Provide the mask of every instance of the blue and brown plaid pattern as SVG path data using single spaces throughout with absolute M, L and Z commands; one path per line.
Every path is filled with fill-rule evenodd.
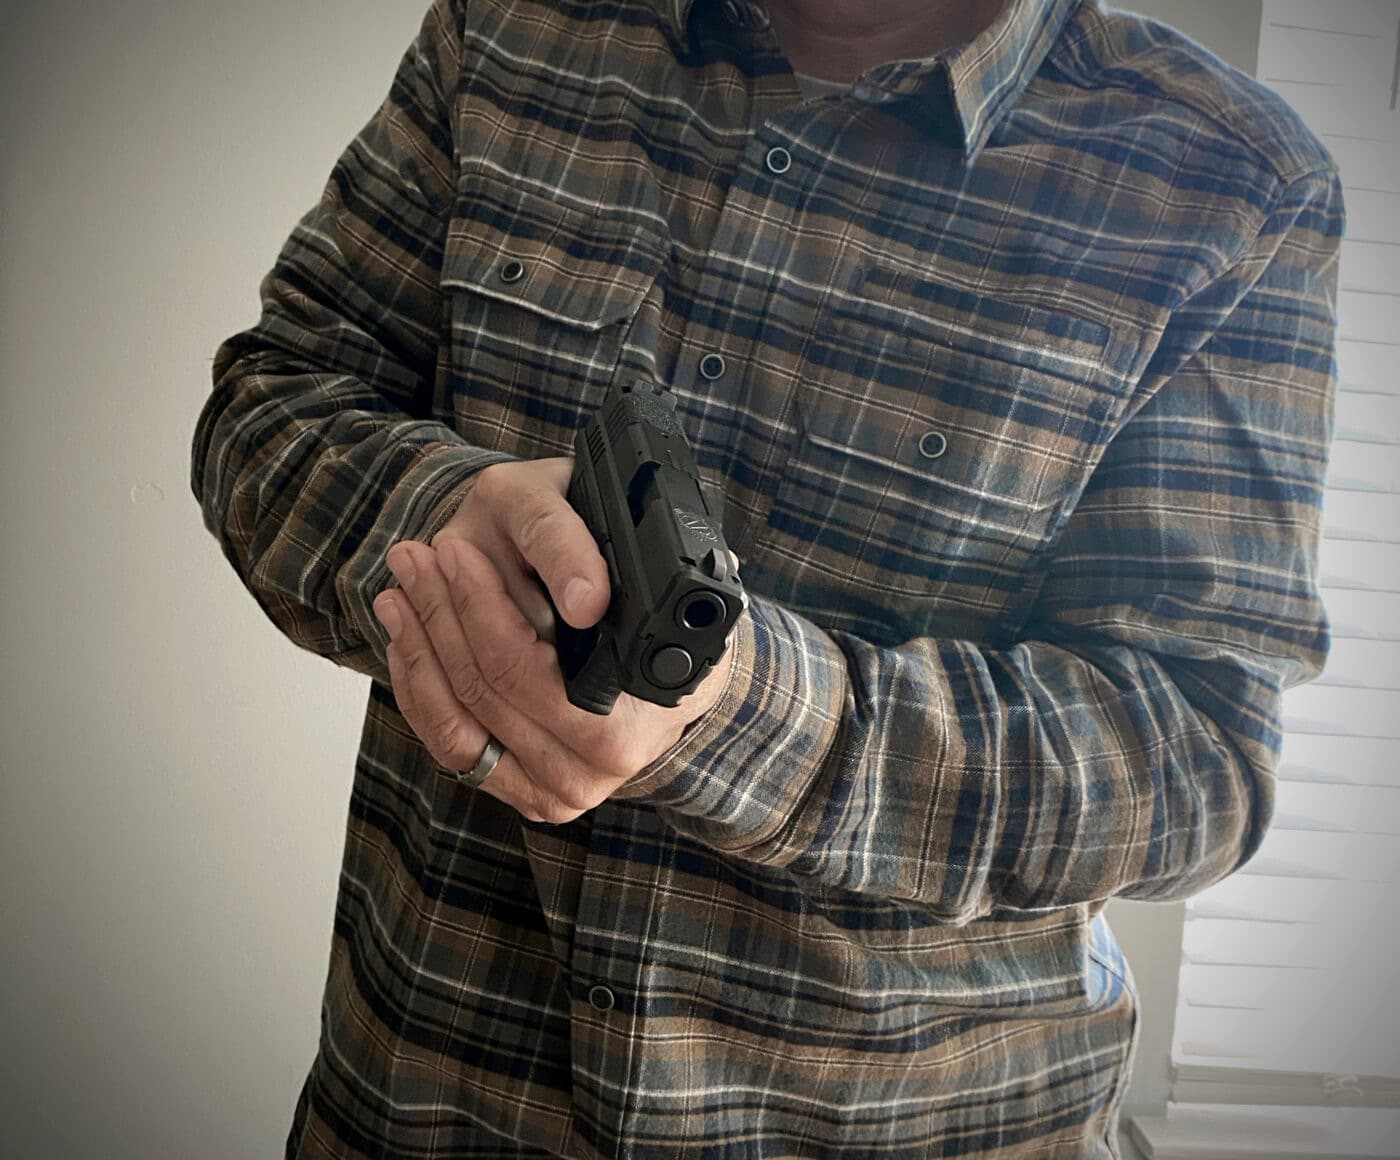
M 436 0 L 379 111 L 348 148 L 262 286 L 262 321 L 223 344 L 195 439 L 193 488 L 230 561 L 275 625 L 301 646 L 373 677 L 349 815 L 319 1051 L 296 1111 L 289 1157 L 1107 1157 L 1133 1046 L 1135 994 L 1100 910 L 1108 897 L 1180 898 L 1229 873 L 1254 851 L 1270 815 L 1282 688 L 1319 672 L 1329 639 L 1316 585 L 1316 546 L 1334 387 L 1334 305 L 1342 206 L 1332 161 L 1281 101 L 1165 28 L 1077 0 L 1013 0 L 984 35 L 943 59 L 885 65 L 845 93 L 804 102 L 759 8 L 740 0 Z M 534 826 L 435 767 L 396 711 L 371 601 L 390 581 L 384 554 L 400 538 L 428 539 L 478 468 L 503 459 L 560 455 L 612 381 L 641 374 L 671 386 L 754 598 L 727 698 L 619 797 L 569 826 Z

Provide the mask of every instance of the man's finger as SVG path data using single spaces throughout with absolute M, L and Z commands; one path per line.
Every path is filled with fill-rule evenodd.
M 562 674 L 554 648 L 532 637 L 519 611 L 503 598 L 501 581 L 486 557 L 467 541 L 444 541 L 437 550 L 442 558 L 441 570 L 449 576 L 450 597 L 460 624 L 471 638 L 473 650 L 481 660 L 481 674 L 494 699 L 529 716 L 557 738 L 570 737 L 569 747 L 587 758 L 592 756 L 594 734 L 606 730 L 604 720 L 570 705 L 565 698 Z
M 446 770 L 459 774 L 472 768 L 484 751 L 490 736 L 486 728 L 476 721 L 455 697 L 412 604 L 403 594 L 386 591 L 375 600 L 374 611 L 391 635 L 387 658 L 395 699 L 407 723 L 431 755 Z M 514 753 L 507 749 L 479 788 L 515 809 L 531 821 L 548 822 L 571 820 L 560 813 L 561 805 L 544 795 L 524 773 Z
M 521 758 L 522 765 L 534 771 L 565 765 L 563 747 L 539 719 L 555 707 L 548 690 L 562 701 L 562 683 L 554 647 L 542 641 L 506 593 L 500 575 L 487 556 L 465 539 L 445 538 L 434 549 L 415 541 L 403 541 L 391 547 L 387 560 L 417 615 L 415 634 L 406 623 L 404 665 L 410 674 L 413 697 L 420 715 L 430 728 L 441 731 L 438 715 L 448 698 Z M 460 561 L 467 561 L 463 575 L 448 577 Z
M 506 537 L 505 533 L 497 529 L 486 544 L 467 539 L 493 562 L 509 597 L 541 638 L 553 642 L 556 634 L 554 609 L 539 578 L 523 560 L 515 546 Z
M 391 677 L 408 691 L 403 703 L 412 705 L 414 729 L 437 758 L 461 720 L 469 720 L 482 731 L 468 763 L 456 759 L 448 768 L 468 769 L 491 734 L 508 754 L 481 787 L 535 821 L 569 821 L 604 798 L 611 785 L 600 784 L 586 760 L 561 743 L 539 716 L 559 717 L 558 706 L 563 702 L 566 717 L 595 719 L 567 705 L 554 648 L 541 640 L 509 597 L 493 562 L 466 539 L 446 538 L 434 550 L 414 541 L 397 544 L 390 551 L 390 565 L 406 589 L 401 593 L 380 595 L 381 604 L 393 599 L 404 620 L 391 647 Z M 432 625 L 419 618 L 424 607 L 434 610 Z
M 470 768 L 486 745 L 486 731 L 456 699 L 418 616 L 406 596 L 387 591 L 377 597 L 373 608 L 392 636 L 387 657 L 395 699 L 404 718 L 428 750 L 445 769 L 460 770 Z
M 528 566 L 534 570 L 548 589 L 562 617 L 579 629 L 595 624 L 606 610 L 611 595 L 606 565 L 587 526 L 565 498 L 572 460 L 557 459 L 536 463 L 537 472 L 531 485 L 512 488 L 508 494 L 497 492 L 496 478 L 483 473 L 477 499 L 490 504 L 494 519 Z
M 418 542 L 403 541 L 390 548 L 387 562 L 409 598 L 425 632 L 426 641 L 446 682 L 449 693 L 469 711 L 475 714 L 475 706 L 483 694 L 485 683 L 472 646 L 466 634 L 446 578 L 439 564 L 442 548 L 432 549 Z

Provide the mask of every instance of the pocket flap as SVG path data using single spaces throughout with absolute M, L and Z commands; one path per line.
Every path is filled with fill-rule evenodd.
M 809 347 L 803 373 L 815 384 L 796 399 L 799 430 L 806 442 L 840 459 L 839 474 L 844 486 L 937 486 L 945 497 L 962 495 L 965 502 L 1036 513 L 1062 503 L 1106 429 L 1121 396 L 1101 379 L 1101 358 L 1112 337 L 1107 327 L 1072 316 L 987 298 L 921 282 L 919 300 L 926 313 L 915 317 L 880 299 L 849 302 L 829 310 L 821 323 L 822 337 Z
M 632 317 L 659 273 L 665 250 L 662 235 L 653 223 L 585 212 L 519 186 L 477 174 L 463 182 L 445 243 L 441 286 L 508 302 L 580 329 L 597 330 Z

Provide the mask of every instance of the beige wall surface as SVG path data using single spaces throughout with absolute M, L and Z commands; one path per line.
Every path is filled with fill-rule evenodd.
M 228 1160 L 279 1154 L 299 1085 L 314 1049 L 346 803 L 368 682 L 294 648 L 266 621 L 204 530 L 188 484 L 190 439 L 218 342 L 256 319 L 258 283 L 299 214 L 315 200 L 336 156 L 381 100 L 427 0 L 304 0 L 300 3 L 121 0 L 112 4 L 12 3 L 0 61 L 0 562 L 0 1157 L 18 1160 Z M 1169 1033 L 1180 936 L 1180 908 L 1120 907 L 1118 918 L 1160 1035 Z M 1258 3 L 1141 0 L 1250 68 Z M 1151 1105 L 1163 1090 L 1145 1038 L 1140 1103 Z

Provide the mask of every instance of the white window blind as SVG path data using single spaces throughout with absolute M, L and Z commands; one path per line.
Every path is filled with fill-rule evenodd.
M 1322 679 L 1286 694 L 1284 751 L 1275 822 L 1258 856 L 1242 871 L 1188 903 L 1173 1062 L 1175 1103 L 1400 1106 L 1400 744 L 1400 156 L 1395 93 L 1400 64 L 1400 3 L 1395 0 L 1263 0 L 1258 76 L 1292 103 L 1338 159 L 1346 192 L 1348 227 L 1341 263 L 1339 371 L 1336 435 L 1324 506 L 1323 585 L 1333 628 L 1333 653 Z

